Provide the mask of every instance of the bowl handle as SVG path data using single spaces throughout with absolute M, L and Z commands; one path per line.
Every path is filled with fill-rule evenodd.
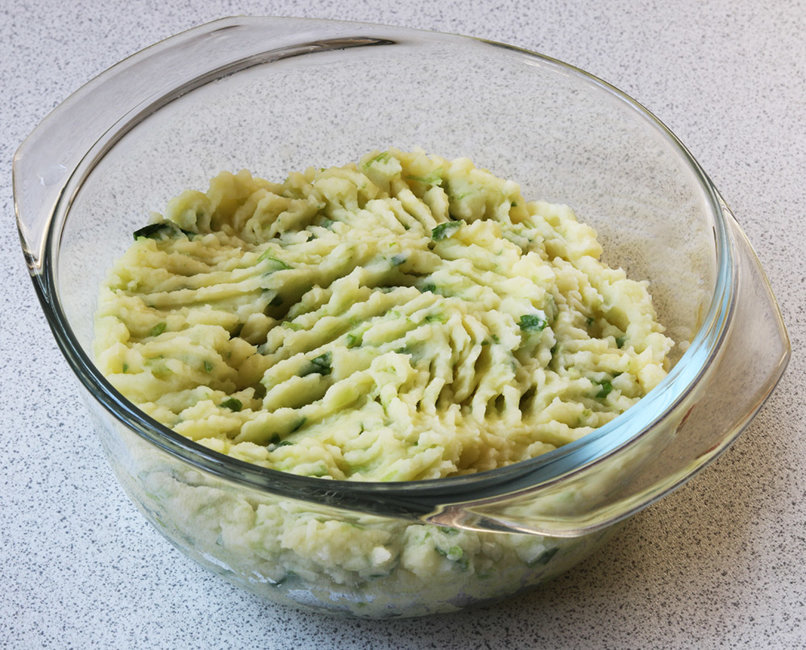
M 782 376 L 790 356 L 790 345 L 783 321 L 769 284 L 752 248 L 732 214 L 720 199 L 726 219 L 734 277 L 732 312 L 725 320 L 722 344 L 694 388 L 646 432 L 615 452 L 554 482 L 489 499 L 448 507 L 430 518 L 436 523 L 482 530 L 496 529 L 559 536 L 578 536 L 601 529 L 630 516 L 684 483 L 722 453 L 738 436 L 761 407 Z

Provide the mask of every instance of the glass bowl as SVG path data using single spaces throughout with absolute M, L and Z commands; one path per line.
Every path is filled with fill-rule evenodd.
M 137 53 L 92 80 L 52 112 L 21 146 L 14 159 L 15 204 L 24 252 L 44 313 L 62 350 L 82 386 L 98 434 L 120 483 L 152 524 L 186 554 L 235 583 L 269 599 L 329 612 L 371 617 L 424 615 L 500 598 L 545 581 L 579 562 L 606 539 L 616 524 L 689 479 L 729 445 L 758 410 L 783 373 L 790 349 L 776 303 L 753 251 L 710 180 L 674 135 L 634 100 L 581 70 L 534 53 L 471 38 L 366 24 L 279 18 L 231 18 L 200 26 Z M 540 457 L 477 475 L 407 483 L 362 483 L 295 476 L 257 467 L 216 453 L 178 435 L 143 414 L 112 388 L 91 362 L 95 301 L 105 274 L 152 211 L 186 188 L 203 189 L 218 171 L 246 168 L 273 181 L 304 167 L 342 165 L 371 150 L 418 147 L 447 158 L 465 156 L 499 176 L 519 181 L 524 196 L 569 204 L 599 233 L 608 263 L 624 267 L 633 279 L 648 279 L 660 319 L 678 345 L 670 374 L 632 409 L 582 439 Z

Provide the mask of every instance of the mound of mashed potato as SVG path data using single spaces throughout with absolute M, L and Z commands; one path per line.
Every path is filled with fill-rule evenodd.
M 135 242 L 117 262 L 101 292 L 96 325 L 96 358 L 101 370 L 121 393 L 161 423 L 209 448 L 258 465 L 309 476 L 368 481 L 411 481 L 480 472 L 537 456 L 586 435 L 631 407 L 664 377 L 671 343 L 656 319 L 647 286 L 602 263 L 595 231 L 578 221 L 569 207 L 524 199 L 517 184 L 475 167 L 471 162 L 392 150 L 367 154 L 357 165 L 293 173 L 282 183 L 273 183 L 242 172 L 214 177 L 206 193 L 188 190 L 169 203 L 165 212 L 135 234 Z
M 258 465 L 308 476 L 363 481 L 409 481 L 481 472 L 533 457 L 580 438 L 628 409 L 664 377 L 672 344 L 657 321 L 646 286 L 603 264 L 594 230 L 578 222 L 570 207 L 525 200 L 516 184 L 474 167 L 471 162 L 392 150 L 368 154 L 357 164 L 292 174 L 280 184 L 242 172 L 214 177 L 207 192 L 185 191 L 136 233 L 133 245 L 116 263 L 101 291 L 96 323 L 96 359 L 101 370 L 122 394 L 163 424 L 209 448 Z M 154 524 L 196 560 L 240 585 L 276 601 L 367 617 L 409 616 L 448 611 L 503 596 L 540 583 L 570 567 L 604 541 L 608 530 L 573 538 L 471 530 L 352 512 L 232 485 L 135 440 L 121 480 Z

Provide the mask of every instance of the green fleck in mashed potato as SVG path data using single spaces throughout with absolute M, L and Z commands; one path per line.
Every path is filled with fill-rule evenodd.
M 627 410 L 663 378 L 671 343 L 657 322 L 647 287 L 600 262 L 601 248 L 592 229 L 578 221 L 569 207 L 524 199 L 517 184 L 474 167 L 470 162 L 391 150 L 367 155 L 356 165 L 294 173 L 279 185 L 242 172 L 214 177 L 207 192 L 187 191 L 169 203 L 165 216 L 135 233 L 136 242 L 116 263 L 101 294 L 96 325 L 96 356 L 101 369 L 119 391 L 158 421 L 209 448 L 261 466 L 308 476 L 370 481 L 411 481 L 484 471 L 542 454 L 583 436 Z

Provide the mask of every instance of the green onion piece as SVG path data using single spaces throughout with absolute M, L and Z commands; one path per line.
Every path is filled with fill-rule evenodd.
M 231 411 L 238 412 L 242 410 L 243 406 L 242 402 L 236 398 L 231 397 L 221 402 L 220 406 L 230 409 Z
M 379 162 L 383 162 L 387 161 L 390 157 L 390 153 L 385 151 L 380 153 L 371 159 L 364 162 L 362 166 L 366 169 L 373 165 L 374 163 Z
M 611 382 L 608 380 L 594 382 L 599 385 L 600 389 L 595 396 L 598 398 L 605 398 L 613 389 Z
M 281 260 L 271 256 L 271 249 L 267 249 L 258 257 L 258 262 L 262 262 L 265 261 L 269 262 L 269 266 L 272 271 L 291 269 L 292 267 L 287 264 Z
M 529 332 L 541 332 L 547 325 L 547 321 L 536 314 L 525 314 L 520 317 L 519 326 L 522 331 Z
M 167 326 L 166 322 L 160 322 L 151 328 L 149 332 L 149 337 L 155 337 L 161 335 L 165 331 Z
M 436 185 L 438 186 L 442 184 L 443 180 L 438 170 L 425 176 L 407 175 L 405 180 L 412 180 L 423 184 L 432 186 Z
M 149 238 L 156 239 L 167 230 L 170 228 L 169 224 L 164 222 L 158 223 L 150 224 L 133 232 L 133 237 L 136 241 L 139 238 Z
M 455 563 L 463 569 L 467 568 L 468 564 L 468 560 L 464 557 L 464 553 L 462 548 L 458 546 L 453 546 L 446 550 L 435 545 L 435 551 L 447 559 Z
M 440 224 L 432 229 L 431 236 L 433 241 L 440 241 L 450 237 L 459 229 L 464 222 L 460 220 L 461 221 L 451 221 Z
M 133 232 L 133 238 L 136 240 L 140 238 L 148 238 L 157 240 L 175 236 L 180 233 L 189 236 L 196 234 L 194 232 L 182 229 L 170 222 L 160 222 L 147 225 Z
M 308 365 L 299 372 L 299 377 L 304 377 L 310 374 L 319 374 L 323 376 L 329 375 L 332 371 L 331 362 L 332 356 L 330 352 L 327 352 L 318 356 L 311 360 Z
M 554 556 L 559 550 L 558 547 L 553 548 L 545 551 L 533 561 L 527 564 L 531 567 L 546 565 Z

